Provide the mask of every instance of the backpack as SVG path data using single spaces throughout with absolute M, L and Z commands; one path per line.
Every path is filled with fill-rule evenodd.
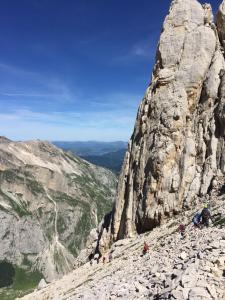
M 193 223 L 199 223 L 201 219 L 201 215 L 202 217 L 201 213 L 197 212 L 194 216 L 192 220 Z
M 202 215 L 203 219 L 209 219 L 210 217 L 210 213 L 208 209 L 206 208 L 205 207 L 202 211 Z

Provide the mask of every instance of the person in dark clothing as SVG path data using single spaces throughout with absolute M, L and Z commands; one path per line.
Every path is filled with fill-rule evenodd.
M 94 255 L 95 254 L 91 253 L 88 258 L 89 258 L 90 265 L 92 266 L 93 265 Z
M 108 257 L 108 261 L 111 262 L 113 258 L 112 253 L 113 252 L 110 252 Z
M 200 228 L 201 226 L 201 221 L 202 217 L 201 212 L 200 214 L 199 212 L 195 214 L 192 220 L 194 227 Z
M 207 228 L 209 225 L 209 220 L 212 220 L 210 210 L 209 212 L 208 205 L 205 205 L 205 206 L 202 211 L 201 214 L 202 220 L 202 224 L 206 226 Z

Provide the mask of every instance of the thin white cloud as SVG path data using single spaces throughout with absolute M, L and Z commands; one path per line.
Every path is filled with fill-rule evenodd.
M 151 44 L 147 44 L 147 43 L 145 44 L 140 44 L 135 45 L 131 51 L 131 54 L 135 55 L 133 56 L 149 57 L 151 56 L 151 50 L 149 46 Z
M 44 87 L 39 90 L 34 88 L 31 90 L 13 86 L 11 89 L 0 85 L 0 104 L 8 103 L 5 108 L 0 110 L 0 134 L 15 139 L 29 139 L 68 140 L 127 140 L 130 136 L 132 132 L 138 106 L 142 96 L 128 92 L 120 92 L 104 94 L 97 96 L 92 96 L 88 99 L 86 95 L 79 96 L 79 91 L 75 94 L 66 83 L 56 78 L 47 78 L 41 74 L 31 72 L 12 66 L 1 64 L 0 67 L 16 78 L 22 78 L 22 82 L 30 79 L 31 83 L 38 82 L 37 86 Z M 74 105 L 71 105 L 71 111 L 54 111 L 50 112 L 45 110 L 44 104 L 48 102 L 48 99 L 52 103 L 58 102 L 59 103 L 78 102 L 77 111 Z M 26 107 L 21 105 L 22 101 L 17 101 L 20 97 L 29 100 L 22 103 L 28 103 Z M 81 103 L 85 97 L 85 104 Z M 53 107 L 63 107 L 60 105 Z M 32 106 L 33 102 L 37 105 Z M 68 106 L 65 105 L 65 110 Z
M 57 112 L 47 113 L 37 112 L 27 109 L 20 109 L 5 113 L 0 113 L 0 126 L 1 130 L 0 134 L 14 139 L 32 139 L 63 140 L 119 140 L 117 139 L 127 140 L 131 134 L 135 118 L 135 114 L 130 112 L 125 113 L 125 110 L 97 112 L 90 111 L 78 112 L 74 111 L 68 112 Z
M 98 107 L 103 109 L 104 110 L 112 110 L 110 109 L 122 110 L 127 109 L 136 111 L 139 104 L 142 98 L 141 94 L 137 94 L 128 92 L 119 92 L 121 93 L 115 92 L 117 93 L 111 93 L 102 95 L 98 97 L 92 97 L 94 98 L 87 99 L 91 107 Z
M 68 85 L 63 81 L 58 78 L 52 77 L 47 77 L 46 75 L 19 68 L 19 67 L 12 65 L 0 63 L 0 71 L 5 74 L 14 79 L 12 86 L 8 86 L 7 88 L 1 86 L 0 82 L 0 96 L 13 97 L 47 98 L 56 102 L 60 102 L 64 103 L 69 102 L 73 102 L 78 99 L 78 95 L 71 91 Z M 15 87 L 15 81 L 19 86 Z M 30 86 L 32 86 L 32 91 L 30 90 Z
M 19 92 L 0 92 L 0 96 L 1 95 L 9 97 L 30 97 L 47 98 L 51 97 L 55 96 L 53 97 L 57 97 L 60 95 L 44 94 L 39 93 Z
M 122 54 L 113 58 L 113 62 L 127 63 L 133 61 L 142 59 L 143 60 L 154 60 L 155 56 L 155 51 L 156 51 L 154 42 L 153 41 L 152 43 L 150 38 L 146 38 L 139 41 L 133 45 L 132 45 L 130 49 L 128 49 Z

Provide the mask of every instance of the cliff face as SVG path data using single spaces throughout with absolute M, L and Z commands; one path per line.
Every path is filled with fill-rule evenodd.
M 43 274 L 47 281 L 51 281 L 72 270 L 75 257 L 85 244 L 89 231 L 96 226 L 103 216 L 111 207 L 115 192 L 116 178 L 111 172 L 91 164 L 59 149 L 49 143 L 40 141 L 20 142 L 13 142 L 4 138 L 0 138 L 0 237 L 1 241 L 0 254 L 0 261 L 5 260 L 26 270 L 37 269 Z
M 104 248 L 110 242 L 152 229 L 174 215 L 178 214 L 185 208 L 195 205 L 199 197 L 204 197 L 216 183 L 216 177 L 222 177 L 225 172 L 224 132 L 225 126 L 225 64 L 223 55 L 225 43 L 225 1 L 221 4 L 215 25 L 211 8 L 209 4 L 201 5 L 197 0 L 174 0 L 171 4 L 170 11 L 164 22 L 158 46 L 152 79 L 139 108 L 133 134 L 130 140 L 119 182 L 119 186 L 109 230 L 104 229 L 101 239 L 100 248 Z

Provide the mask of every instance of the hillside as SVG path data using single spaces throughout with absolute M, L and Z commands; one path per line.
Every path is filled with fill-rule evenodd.
M 26 288 L 38 283 L 27 282 L 27 278 L 34 277 L 36 281 L 43 277 L 48 281 L 58 278 L 72 269 L 75 257 L 85 245 L 89 231 L 99 223 L 106 212 L 111 209 L 116 187 L 116 178 L 113 173 L 102 168 L 93 165 L 58 148 L 47 142 L 38 141 L 14 142 L 2 137 L 0 141 L 0 219 L 1 223 L 0 234 L 1 241 L 0 254 L 0 261 L 6 260 L 15 267 L 16 277 L 19 281 L 24 276 L 24 282 L 20 282 L 20 288 Z M 0 297 L 2 300 L 5 291 L 0 289 Z M 3 266 L 0 262 L 0 271 Z
M 113 258 L 111 262 L 95 264 L 92 267 L 89 262 L 65 276 L 61 280 L 51 284 L 42 289 L 24 297 L 23 300 L 59 300 L 68 299 L 72 300 L 81 299 L 87 300 L 91 299 L 95 300 L 114 299 L 146 299 L 163 300 L 167 299 L 188 300 L 201 300 L 212 299 L 223 300 L 225 297 L 225 220 L 218 222 L 216 226 L 211 225 L 210 228 L 194 229 L 190 221 L 195 211 L 188 211 L 182 216 L 178 217 L 148 233 L 143 234 L 137 237 L 118 241 L 111 247 Z M 220 213 L 225 217 L 225 198 L 224 195 L 211 204 L 213 215 Z M 180 236 L 177 230 L 180 222 L 186 225 L 186 236 L 184 240 L 180 240 Z M 149 253 L 142 257 L 142 251 L 145 240 L 150 246 Z

